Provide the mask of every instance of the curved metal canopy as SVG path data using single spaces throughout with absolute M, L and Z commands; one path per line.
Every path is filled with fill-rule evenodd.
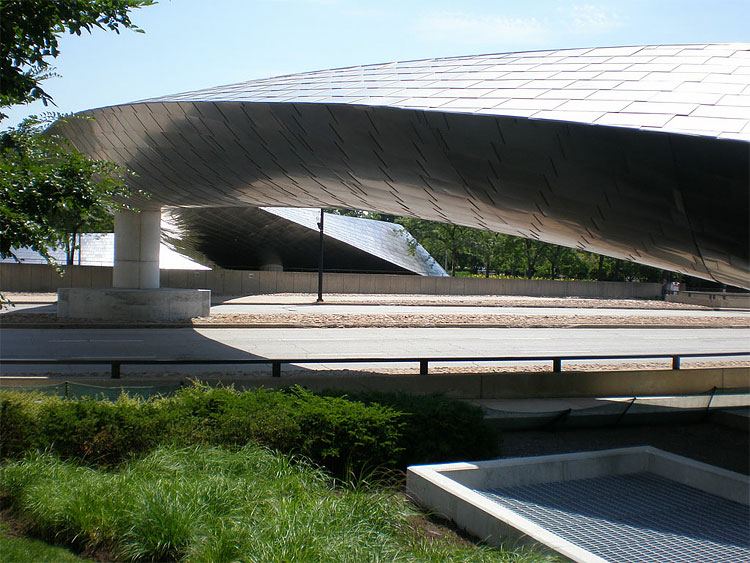
M 749 288 L 750 44 L 722 44 L 607 48 L 486 55 L 366 66 L 286 76 L 164 97 L 84 112 L 95 120 L 73 120 L 60 126 L 76 147 L 93 156 L 121 162 L 137 172 L 136 186 L 153 195 L 143 206 L 204 207 L 250 206 L 347 207 L 445 221 L 548 241 Z
M 162 235 L 171 247 L 204 263 L 212 263 L 222 268 L 250 270 L 279 269 L 295 271 L 317 270 L 319 265 L 319 227 L 320 213 L 319 209 L 297 208 L 212 207 L 173 209 L 163 214 Z M 447 276 L 446 272 L 410 234 L 403 226 L 383 221 L 325 213 L 325 243 L 324 266 L 326 272 L 343 272 L 409 274 L 428 276 Z

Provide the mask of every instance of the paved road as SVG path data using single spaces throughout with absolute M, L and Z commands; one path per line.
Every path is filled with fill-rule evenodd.
M 185 359 L 212 358 L 236 359 L 249 358 L 294 358 L 417 357 L 421 356 L 462 357 L 522 356 L 592 354 L 640 354 L 747 351 L 750 347 L 750 329 L 566 329 L 437 328 L 273 329 L 186 329 L 1 329 L 0 334 L 0 358 L 137 358 L 142 359 L 175 358 Z M 3 365 L 0 374 L 5 376 L 30 372 L 30 368 Z M 203 367 L 191 369 L 181 367 L 180 371 L 187 374 L 216 369 Z M 365 364 L 358 367 L 369 369 L 374 366 Z M 138 366 L 137 371 L 150 371 Z M 71 373 L 81 368 L 69 368 Z M 306 367 L 330 367 L 320 365 Z

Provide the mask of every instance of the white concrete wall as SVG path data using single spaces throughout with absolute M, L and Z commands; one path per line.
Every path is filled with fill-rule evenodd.
M 401 275 L 351 274 L 332 274 L 324 275 L 324 293 L 375 293 L 452 295 L 513 295 L 558 297 L 575 296 L 598 298 L 658 298 L 661 294 L 661 285 L 656 283 L 601 282 L 432 277 Z M 161 270 L 160 287 L 192 289 L 210 289 L 214 295 L 238 295 L 276 293 L 317 293 L 317 273 L 224 270 L 218 269 L 209 271 L 179 270 Z M 112 287 L 112 267 L 64 266 L 66 274 L 61 279 L 52 267 L 44 265 L 18 264 L 0 264 L 0 291 L 55 291 L 61 287 Z

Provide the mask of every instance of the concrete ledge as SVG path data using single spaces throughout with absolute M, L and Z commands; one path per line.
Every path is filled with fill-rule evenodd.
M 482 375 L 481 396 L 468 398 L 491 399 L 583 397 L 598 397 L 701 394 L 713 388 L 747 388 L 750 384 L 750 367 L 718 367 L 713 368 L 670 370 L 659 369 L 624 371 L 560 372 L 490 374 Z
M 590 372 L 479 374 L 438 374 L 426 376 L 402 374 L 350 374 L 302 373 L 283 374 L 281 378 L 222 376 L 222 381 L 232 382 L 241 387 L 283 387 L 291 385 L 301 385 L 315 391 L 334 389 L 354 392 L 365 391 L 399 391 L 416 394 L 440 393 L 452 398 L 468 400 L 486 399 L 545 399 L 579 397 L 628 397 L 701 395 L 705 407 L 706 394 L 714 387 L 721 389 L 739 388 L 746 389 L 750 384 L 750 368 L 738 367 L 734 368 L 710 368 L 683 370 L 648 370 L 621 372 Z M 718 396 L 715 400 L 717 405 L 723 400 Z
M 706 394 L 713 388 L 747 388 L 750 383 L 750 368 L 705 368 L 690 370 L 650 370 L 623 372 L 592 372 L 477 374 L 438 374 L 426 376 L 401 374 L 364 375 L 354 373 L 345 375 L 320 373 L 302 374 L 285 374 L 280 378 L 223 376 L 221 380 L 231 382 L 241 387 L 283 387 L 291 385 L 301 385 L 314 391 L 333 389 L 355 392 L 366 391 L 398 391 L 420 395 L 424 394 L 439 393 L 451 398 L 469 400 L 486 399 L 543 399 L 581 397 L 625 397 L 702 395 L 704 407 Z M 717 405 L 722 399 L 716 398 Z
M 178 289 L 158 288 L 154 289 L 88 288 L 59 288 L 58 292 L 57 313 L 59 318 L 78 319 L 136 321 L 175 321 L 210 315 L 210 290 L 202 289 Z

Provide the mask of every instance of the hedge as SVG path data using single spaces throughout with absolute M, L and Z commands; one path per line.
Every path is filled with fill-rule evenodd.
M 196 384 L 170 396 L 144 400 L 122 394 L 117 400 L 65 399 L 24 392 L 0 390 L 0 459 L 23 457 L 26 452 L 44 450 L 94 466 L 114 466 L 129 458 L 143 454 L 162 444 L 185 445 L 202 444 L 235 448 L 250 444 L 258 444 L 286 453 L 302 455 L 327 468 L 337 476 L 382 468 L 403 468 L 408 464 L 480 459 L 496 456 L 498 438 L 483 421 L 480 409 L 467 404 L 438 396 L 414 397 L 403 394 L 372 394 L 353 396 L 317 395 L 298 387 L 277 391 L 263 389 L 246 391 Z

